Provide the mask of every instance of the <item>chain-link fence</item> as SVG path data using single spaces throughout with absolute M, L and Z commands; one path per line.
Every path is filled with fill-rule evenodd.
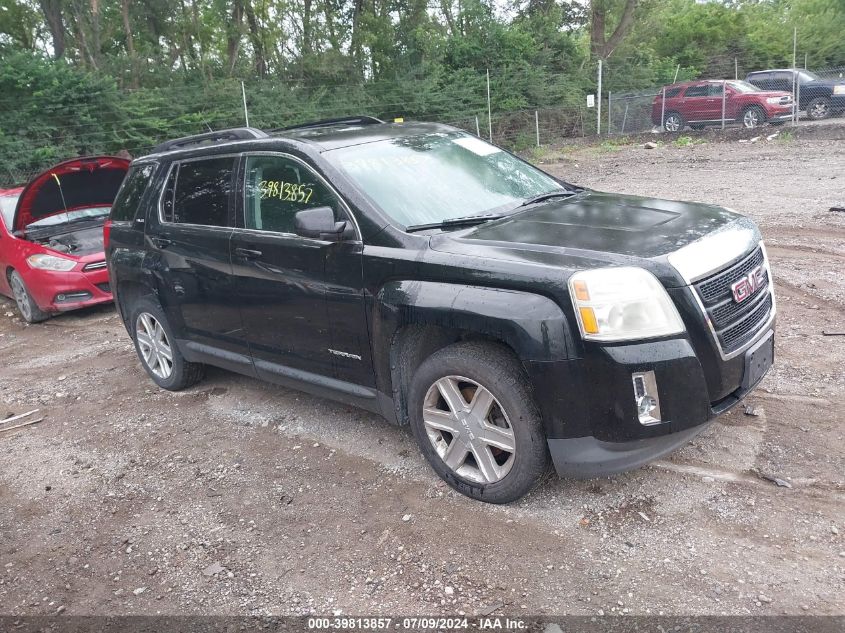
M 532 77 L 507 69 L 465 73 L 462 81 L 434 90 L 426 77 L 390 82 L 325 86 L 282 86 L 272 82 L 244 82 L 229 80 L 214 85 L 172 87 L 161 91 L 165 97 L 177 96 L 187 109 L 174 114 L 167 98 L 159 99 L 150 91 L 148 108 L 157 116 L 155 128 L 119 128 L 113 120 L 70 122 L 55 134 L 73 140 L 82 153 L 105 153 L 124 147 L 135 157 L 149 152 L 156 143 L 181 136 L 244 125 L 248 119 L 253 126 L 265 129 L 338 116 L 368 114 L 392 121 L 395 117 L 448 123 L 510 149 L 519 151 L 581 137 L 654 133 L 682 133 L 703 128 L 758 127 L 765 125 L 797 125 L 840 117 L 845 109 L 845 66 L 814 69 L 762 68 L 738 58 L 721 58 L 706 64 L 705 71 L 676 65 L 651 66 L 637 59 L 617 59 L 589 64 L 574 75 L 543 72 Z M 37 169 L 19 169 L 0 163 L 0 188 L 20 186 L 44 169 L 69 156 L 52 157 Z M 98 137 L 105 128 L 111 136 L 107 144 Z

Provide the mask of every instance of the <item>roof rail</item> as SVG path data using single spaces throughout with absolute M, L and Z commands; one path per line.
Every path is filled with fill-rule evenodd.
M 284 127 L 277 128 L 270 130 L 271 133 L 298 129 L 302 129 L 344 124 L 357 125 L 367 125 L 382 124 L 386 122 L 375 117 L 364 115 L 360 116 L 354 116 L 326 119 Z
M 244 140 L 265 138 L 268 136 L 264 131 L 250 127 L 240 127 L 215 131 L 179 138 L 162 143 L 153 148 L 152 153 L 158 153 L 186 148 L 195 145 L 210 144 L 234 140 Z

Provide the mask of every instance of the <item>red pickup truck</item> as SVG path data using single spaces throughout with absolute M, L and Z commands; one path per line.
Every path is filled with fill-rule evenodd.
M 793 101 L 791 94 L 783 91 L 763 91 L 745 81 L 700 80 L 669 85 L 662 88 L 654 98 L 652 106 L 652 120 L 655 125 L 661 125 L 668 132 L 678 132 L 688 125 L 694 129 L 701 129 L 708 125 L 721 125 L 724 118 L 726 124 L 740 123 L 747 128 L 755 128 L 767 122 L 774 125 L 781 124 L 792 117 Z

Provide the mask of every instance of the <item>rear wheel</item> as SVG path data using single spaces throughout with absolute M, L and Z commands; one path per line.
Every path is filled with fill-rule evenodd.
M 133 337 L 137 353 L 145 370 L 156 384 L 167 390 L 176 391 L 186 388 L 198 382 L 204 375 L 204 365 L 189 362 L 181 355 L 162 309 L 150 299 L 142 299 L 135 307 L 132 313 Z
M 682 116 L 676 112 L 670 112 L 665 115 L 664 122 L 664 129 L 669 132 L 678 132 L 682 130 L 685 124 Z
M 820 120 L 828 118 L 832 112 L 832 108 L 830 100 L 824 97 L 817 97 L 809 102 L 806 109 L 808 117 L 813 120 Z
M 19 311 L 24 320 L 29 323 L 35 323 L 43 321 L 49 318 L 50 314 L 41 310 L 36 303 L 29 292 L 20 274 L 16 271 L 12 271 L 9 280 L 10 285 Z
M 411 384 L 409 401 L 411 426 L 420 449 L 438 475 L 458 492 L 475 499 L 492 503 L 507 503 L 518 499 L 531 490 L 548 470 L 549 459 L 546 438 L 530 387 L 519 362 L 506 349 L 490 343 L 466 342 L 452 345 L 437 352 L 424 361 L 415 374 Z
M 766 116 L 764 111 L 759 106 L 752 106 L 744 111 L 742 118 L 743 127 L 750 129 L 758 127 L 766 122 Z

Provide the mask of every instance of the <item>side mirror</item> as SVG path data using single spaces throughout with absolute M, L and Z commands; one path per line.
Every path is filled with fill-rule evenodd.
M 335 222 L 333 209 L 328 206 L 322 206 L 300 211 L 295 214 L 294 221 L 295 233 L 301 236 L 327 241 L 339 241 L 350 236 L 351 228 L 347 221 Z

